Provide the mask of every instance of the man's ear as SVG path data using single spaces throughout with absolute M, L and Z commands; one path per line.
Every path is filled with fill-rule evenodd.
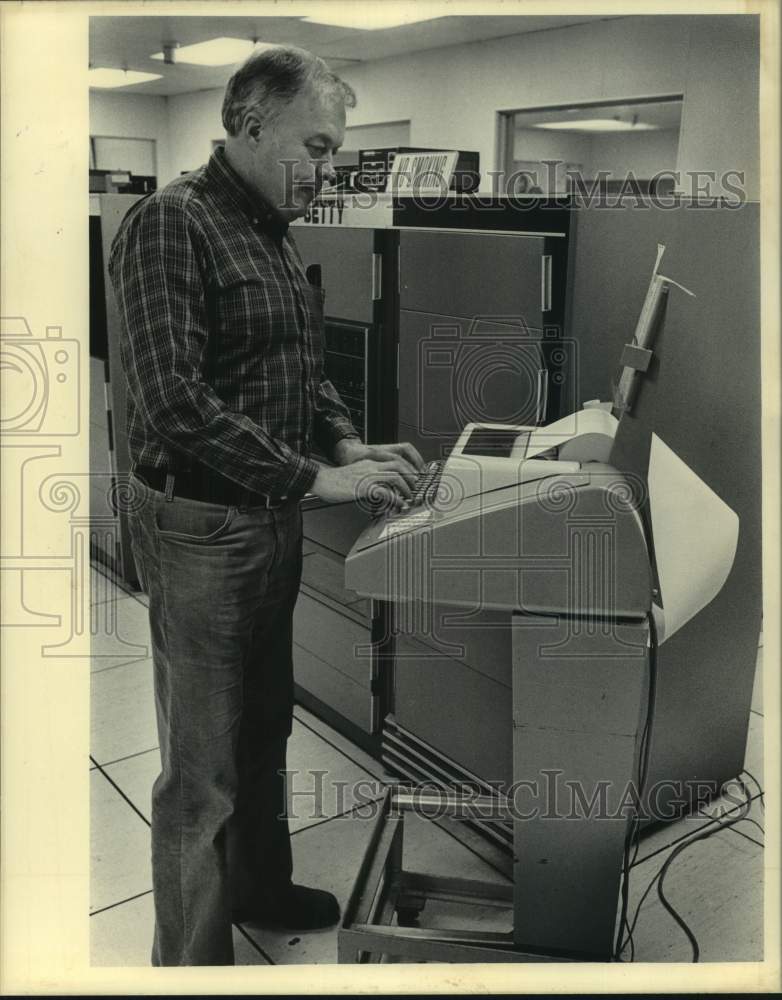
M 258 142 L 263 134 L 264 129 L 263 125 L 257 116 L 251 112 L 246 117 L 244 123 L 244 131 L 247 138 L 254 142 Z

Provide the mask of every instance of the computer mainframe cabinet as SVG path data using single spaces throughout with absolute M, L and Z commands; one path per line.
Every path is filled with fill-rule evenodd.
M 427 460 L 443 457 L 469 420 L 521 423 L 547 423 L 570 405 L 561 390 L 571 356 L 561 349 L 566 301 L 570 215 L 567 208 L 532 198 L 521 207 L 505 200 L 455 196 L 424 212 L 412 200 L 379 198 L 372 210 L 346 204 L 341 211 L 312 212 L 290 229 L 306 266 L 320 265 L 318 277 L 324 289 L 327 345 L 331 329 L 364 329 L 371 346 L 365 371 L 371 441 L 410 440 Z M 294 624 L 294 665 L 297 699 L 359 744 L 394 765 L 385 750 L 390 724 L 397 735 L 406 732 L 403 723 L 393 723 L 394 711 L 415 730 L 423 695 L 408 667 L 399 665 L 400 652 L 426 649 L 426 638 L 399 636 L 393 605 L 352 601 L 343 587 L 344 559 L 370 515 L 351 504 L 330 506 L 308 497 L 303 506 L 305 545 L 303 584 Z M 450 744 L 431 716 L 417 728 L 424 757 L 428 746 L 459 770 Z M 457 705 L 471 698 L 467 673 L 448 698 Z M 501 703 L 504 680 L 484 681 Z M 495 750 L 490 746 L 485 770 L 493 773 Z M 480 695 L 490 713 L 491 697 Z

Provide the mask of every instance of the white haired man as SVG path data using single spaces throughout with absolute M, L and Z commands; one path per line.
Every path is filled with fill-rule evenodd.
M 410 485 L 424 462 L 410 444 L 364 445 L 350 422 L 348 411 L 321 370 L 322 291 L 309 285 L 287 223 L 303 214 L 333 170 L 333 156 L 344 136 L 345 106 L 355 104 L 354 94 L 320 59 L 302 50 L 280 47 L 255 53 L 229 80 L 222 110 L 227 139 L 204 167 L 178 179 L 131 207 L 112 247 L 110 271 L 122 319 L 122 357 L 129 390 L 128 425 L 136 500 L 129 515 L 134 555 L 148 597 L 162 768 L 152 791 L 152 850 L 155 926 L 153 965 L 233 965 L 232 922 L 250 921 L 299 931 L 331 925 L 339 919 L 339 904 L 329 892 L 294 884 L 285 800 L 285 747 L 293 723 L 292 615 L 301 573 L 301 497 L 309 491 L 329 501 L 348 501 L 385 489 L 394 504 L 410 495 Z M 334 460 L 334 467 L 312 458 L 313 443 Z

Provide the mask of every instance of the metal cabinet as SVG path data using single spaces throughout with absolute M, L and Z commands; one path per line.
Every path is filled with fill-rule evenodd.
M 385 611 L 344 588 L 344 558 L 369 519 L 369 514 L 353 504 L 327 505 L 308 497 L 303 504 L 305 548 L 301 591 L 294 618 L 294 675 L 297 700 L 367 749 L 376 753 L 385 701 L 382 656 Z M 318 264 L 324 296 L 325 333 L 324 370 L 350 408 L 354 424 L 366 441 L 387 438 L 391 428 L 381 426 L 393 388 L 380 375 L 383 347 L 387 339 L 379 287 L 378 236 L 372 229 L 309 229 L 297 227 L 292 231 L 306 268 Z
M 355 539 L 369 520 L 369 515 L 353 505 L 309 506 L 303 512 L 304 550 L 301 588 L 294 615 L 294 678 L 298 700 L 366 748 L 374 750 L 373 734 L 379 733 L 381 714 L 379 650 L 382 614 L 376 606 L 344 588 L 344 559 Z
M 305 265 L 319 264 L 325 295 L 326 334 L 334 323 L 364 324 L 377 342 L 375 377 L 366 387 L 375 407 L 376 440 L 410 440 L 427 460 L 444 457 L 469 421 L 535 424 L 559 415 L 560 401 L 551 380 L 561 362 L 551 347 L 562 340 L 568 213 L 546 220 L 546 233 L 529 232 L 530 216 L 497 202 L 489 212 L 467 203 L 449 213 L 415 217 L 410 228 L 373 229 L 298 225 L 292 230 Z M 507 779 L 510 765 L 510 739 L 500 745 L 482 738 L 482 724 L 461 724 L 465 704 L 489 726 L 505 712 L 510 719 L 510 650 L 496 648 L 510 632 L 447 628 L 448 642 L 467 642 L 468 658 L 448 656 L 434 634 L 404 634 L 392 606 L 351 603 L 342 588 L 344 559 L 369 516 L 348 505 L 304 510 L 306 546 L 302 595 L 296 609 L 294 664 L 298 699 L 376 754 L 385 754 L 393 726 L 395 752 L 386 760 L 393 770 L 415 742 L 420 776 L 470 774 L 486 781 Z M 358 650 L 369 644 L 370 656 Z
M 561 236 L 555 252 L 544 236 L 507 233 L 420 231 L 400 233 L 399 267 L 400 271 L 398 437 L 413 441 L 427 459 L 446 457 L 467 422 L 537 425 L 557 415 L 563 400 L 549 392 L 563 362 L 553 347 L 562 343 L 563 288 L 566 247 Z M 426 621 L 410 628 L 411 609 L 396 607 L 393 710 L 383 748 L 386 766 L 416 780 L 450 781 L 473 780 L 490 786 L 511 781 L 510 621 L 497 622 L 480 612 L 459 625 L 456 610 L 432 607 L 422 613 Z M 414 747 L 415 769 L 408 763 Z
M 94 542 L 92 556 L 105 564 L 134 590 L 139 584 L 131 550 L 127 517 L 122 509 L 116 510 L 111 497 L 122 492 L 121 483 L 129 476 L 130 460 L 127 438 L 126 417 L 127 388 L 120 357 L 120 318 L 108 272 L 108 260 L 112 242 L 127 211 L 139 199 L 139 195 L 102 194 L 91 196 L 90 256 L 91 260 L 91 291 L 99 298 L 102 289 L 106 297 L 103 303 L 92 302 L 90 344 L 100 357 L 92 358 L 90 392 L 91 406 L 91 517 Z M 103 418 L 93 421 L 92 414 L 99 412 L 103 405 Z
M 487 317 L 506 323 L 520 323 L 532 329 L 542 329 L 551 273 L 544 260 L 545 241 L 543 236 L 473 232 L 417 231 L 400 233 L 400 305 L 402 309 L 430 313 L 444 313 L 464 318 Z

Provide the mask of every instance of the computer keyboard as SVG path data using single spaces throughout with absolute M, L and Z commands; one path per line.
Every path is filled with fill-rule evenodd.
M 404 509 L 406 510 L 432 504 L 436 498 L 442 472 L 445 463 L 441 461 L 431 461 L 419 475 L 413 487 L 411 497 L 405 502 Z

